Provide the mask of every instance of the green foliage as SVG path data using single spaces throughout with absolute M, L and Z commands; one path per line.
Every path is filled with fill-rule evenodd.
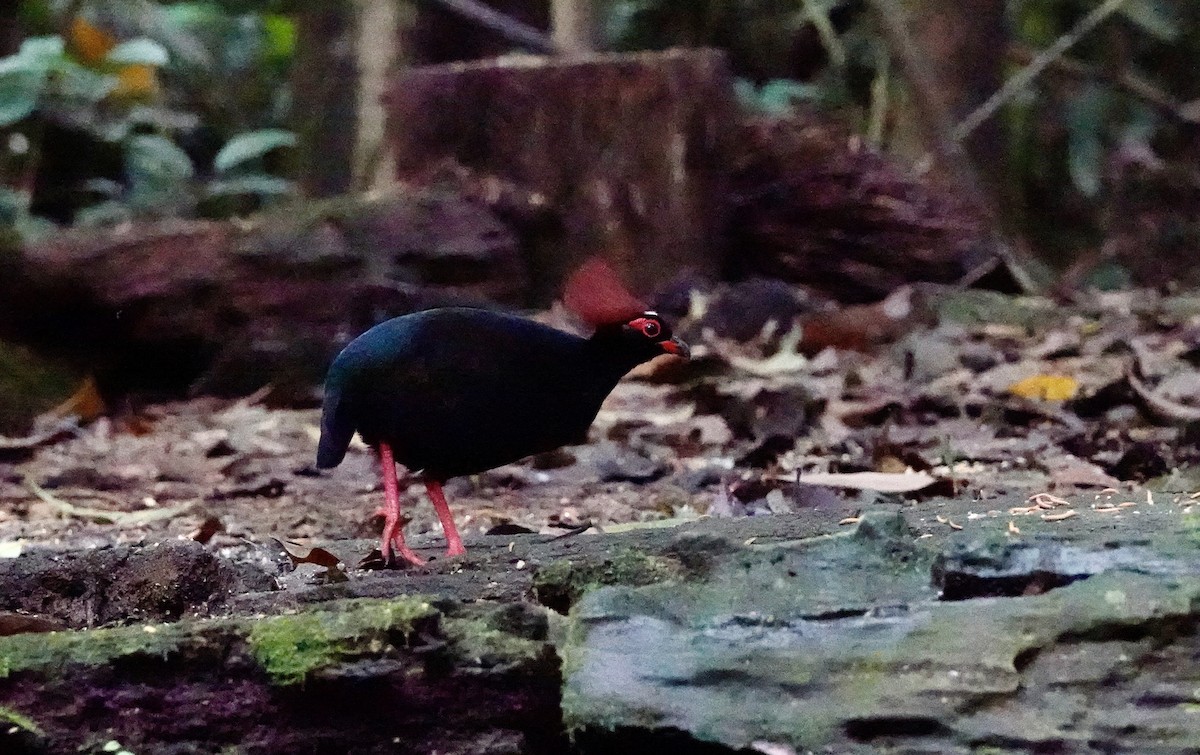
M 107 60 L 113 63 L 122 64 L 141 64 L 155 66 L 166 66 L 170 59 L 169 53 L 164 46 L 153 40 L 144 38 L 139 38 L 120 44 L 107 54 Z
M 1198 214 L 1184 199 L 1194 188 L 1195 125 L 1200 122 L 1200 81 L 1193 62 L 1200 58 L 1200 4 L 1192 0 L 1129 0 L 1073 44 L 994 116 L 1002 127 L 992 132 L 1005 142 L 986 154 L 1004 156 L 1003 163 L 978 166 L 995 187 L 1009 226 L 1023 230 L 1030 244 L 1056 263 L 1067 263 L 1081 250 L 1091 251 L 1136 222 L 1129 212 L 1129 203 L 1143 200 L 1148 223 L 1164 247 L 1200 236 L 1200 229 L 1178 228 L 1180 216 Z M 908 158 L 915 158 L 911 134 L 921 132 L 900 67 L 887 60 L 893 52 L 878 30 L 870 4 L 845 0 L 750 0 L 741 4 L 710 0 L 608 0 L 605 31 L 609 45 L 617 49 L 665 48 L 677 45 L 705 45 L 725 49 L 736 76 L 739 100 L 752 112 L 783 116 L 800 105 L 831 110 L 886 151 L 891 135 Z M 1002 60 L 1012 53 L 1003 75 L 1009 77 L 1071 33 L 1079 22 L 1102 5 L 1101 0 L 1012 0 L 1005 4 L 1007 38 L 998 38 L 988 54 Z M 1173 212 L 1162 212 L 1173 201 L 1181 206 Z
M 753 0 L 735 4 L 720 0 L 609 0 L 603 33 L 608 46 L 618 50 L 663 49 L 675 46 L 707 46 L 725 49 L 734 70 L 738 97 L 748 111 L 771 115 L 785 116 L 798 105 L 815 105 L 836 110 L 865 127 L 870 104 L 870 84 L 879 74 L 882 57 L 878 39 L 857 0 Z
M 0 127 L 10 126 L 24 120 L 40 107 L 52 107 L 58 109 L 65 118 L 78 117 L 80 108 L 92 107 L 116 88 L 117 79 L 86 68 L 67 55 L 64 42 L 60 37 L 35 37 L 24 41 L 18 53 L 0 60 Z
M 272 150 L 286 146 L 296 146 L 296 136 L 291 132 L 278 129 L 264 129 L 238 135 L 229 141 L 218 153 L 214 159 L 214 168 L 220 172 L 226 172 L 251 162 L 259 160 Z
M 294 134 L 276 127 L 286 116 L 290 101 L 286 80 L 297 40 L 294 20 L 279 13 L 280 3 L 242 3 L 190 2 L 159 4 L 143 0 L 87 0 L 73 4 L 28 0 L 21 5 L 25 28 L 46 33 L 26 39 L 16 54 L 0 60 L 0 127 L 33 143 L 22 158 L 0 157 L 0 186 L 26 186 L 39 167 L 39 155 L 62 148 L 55 143 L 42 141 L 47 123 L 120 150 L 119 173 L 97 173 L 59 190 L 84 200 L 68 210 L 83 225 L 109 224 L 139 217 L 222 215 L 249 210 L 294 192 L 294 184 L 277 174 L 288 165 L 277 154 L 296 143 Z M 24 189 L 0 189 L 0 225 L 25 240 L 53 226 L 29 214 L 37 199 Z
M 749 79 L 740 78 L 735 81 L 735 90 L 744 109 L 771 115 L 783 116 L 791 112 L 796 103 L 820 100 L 821 90 L 815 85 L 784 79 L 772 79 L 758 88 Z

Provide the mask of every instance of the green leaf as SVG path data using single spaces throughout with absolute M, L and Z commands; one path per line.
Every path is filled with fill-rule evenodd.
M 169 139 L 156 135 L 137 135 L 129 139 L 126 148 L 126 167 L 134 181 L 143 180 L 154 181 L 167 180 L 172 181 L 191 179 L 194 172 L 193 164 L 187 154 Z
M 68 103 L 75 104 L 83 103 L 89 106 L 94 106 L 115 89 L 119 82 L 117 77 L 100 73 L 83 66 L 74 63 L 67 65 L 59 66 L 53 81 L 52 91 Z
M 758 105 L 758 92 L 754 83 L 744 77 L 739 77 L 734 80 L 734 89 L 735 95 L 743 108 L 749 110 L 757 109 Z
M 1103 173 L 1107 158 L 1104 137 L 1106 126 L 1111 120 L 1110 114 L 1113 106 L 1113 94 L 1098 85 L 1087 85 L 1068 103 L 1065 113 L 1065 122 L 1068 132 L 1068 170 L 1075 187 L 1087 197 L 1097 197 L 1102 187 Z
M 1087 288 L 1103 291 L 1112 291 L 1127 290 L 1134 285 L 1133 277 L 1128 269 L 1123 266 L 1111 261 L 1107 261 L 1090 270 L 1085 277 Z
M 1105 160 L 1105 151 L 1098 134 L 1093 131 L 1070 132 L 1068 143 L 1068 167 L 1073 183 L 1079 191 L 1088 197 L 1096 197 L 1101 190 L 1103 165 Z
M 292 146 L 296 145 L 296 135 L 292 132 L 280 129 L 263 129 L 237 135 L 226 143 L 214 159 L 214 168 L 222 174 L 233 168 L 262 157 L 276 148 Z
M 795 81 L 782 79 L 776 79 L 768 82 L 762 87 L 759 93 L 760 108 L 769 114 L 784 115 L 791 112 L 796 101 L 811 101 L 817 99 L 819 93 L 816 87 Z
M 110 51 L 106 58 L 106 62 L 125 65 L 141 64 L 162 67 L 169 63 L 169 53 L 163 45 L 151 39 L 142 37 L 122 43 Z
M 1120 7 L 1120 12 L 1141 29 L 1157 39 L 1167 42 L 1175 41 L 1181 35 L 1180 19 L 1175 9 L 1161 0 L 1128 0 Z
M 65 45 L 63 39 L 58 36 L 30 37 L 23 41 L 17 56 L 28 64 L 47 68 L 65 56 Z
M 296 22 L 288 16 L 277 14 L 265 14 L 262 19 L 266 41 L 265 52 L 268 58 L 285 60 L 289 59 L 294 55 L 297 37 Z
M 224 17 L 219 7 L 210 2 L 182 2 L 165 6 L 162 10 L 169 22 L 177 26 L 200 26 L 218 22 Z
M 211 196 L 251 195 L 264 196 L 281 196 L 295 193 L 295 186 L 294 182 L 277 177 L 263 174 L 254 174 L 227 179 L 215 180 L 209 183 L 207 187 L 207 193 Z
M 817 86 L 787 79 L 772 79 L 759 88 L 748 80 L 741 78 L 734 81 L 735 94 L 746 108 L 770 115 L 785 115 L 791 112 L 796 101 L 811 101 L 819 99 L 822 89 Z
M 25 41 L 17 54 L 0 59 L 0 75 L 5 76 L 16 74 L 31 76 L 44 77 L 66 59 L 63 50 L 62 40 L 57 37 L 35 37 Z M 39 78 L 38 87 L 40 88 L 42 82 Z
M 29 116 L 36 108 L 39 96 L 45 81 L 45 74 L 34 71 L 10 71 L 0 73 L 0 127 L 10 126 Z
M 189 214 L 195 207 L 193 176 L 194 170 L 190 157 L 172 141 L 162 136 L 141 134 L 130 137 L 126 142 L 125 164 L 130 187 L 126 199 L 131 209 L 136 212 L 163 216 Z
M 129 207 L 121 202 L 113 200 L 106 200 L 79 210 L 75 215 L 74 224 L 81 227 L 112 226 L 129 220 L 132 214 Z
M 18 190 L 5 186 L 0 185 L 0 225 L 14 225 L 20 217 L 28 214 L 31 198 L 28 192 Z

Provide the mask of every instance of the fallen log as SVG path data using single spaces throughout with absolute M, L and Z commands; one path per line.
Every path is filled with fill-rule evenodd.
M 904 284 L 920 282 L 953 283 L 987 259 L 991 252 L 981 217 L 948 190 L 914 176 L 895 161 L 863 145 L 860 138 L 827 119 L 808 114 L 788 119 L 772 118 L 750 119 L 743 127 L 737 164 L 732 170 L 730 239 L 737 253 L 729 256 L 729 272 L 738 277 L 757 275 L 790 281 L 835 300 L 855 303 L 878 302 Z
M 0 256 L 0 338 L 21 342 L 95 373 L 105 390 L 150 390 L 177 394 L 186 388 L 222 395 L 243 394 L 274 382 L 279 396 L 318 384 L 330 356 L 351 337 L 385 317 L 440 304 L 489 302 L 523 306 L 527 280 L 514 236 L 487 209 L 454 195 L 410 193 L 384 197 L 345 198 L 301 203 L 245 221 L 171 221 L 106 230 L 76 229 Z

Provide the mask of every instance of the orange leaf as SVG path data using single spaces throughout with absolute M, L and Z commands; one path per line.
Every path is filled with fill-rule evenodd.
M 77 417 L 81 423 L 92 422 L 105 414 L 108 410 L 93 377 L 87 377 L 77 388 L 73 394 L 63 402 L 46 413 L 47 418 L 63 418 L 71 416 Z
M 131 64 L 121 67 L 117 73 L 118 82 L 111 95 L 115 98 L 127 100 L 143 100 L 152 98 L 159 93 L 159 84 L 156 68 L 147 64 Z
M 1065 401 L 1074 397 L 1078 390 L 1078 383 L 1073 377 L 1062 375 L 1050 375 L 1036 375 L 1017 382 L 1008 387 L 1008 391 L 1012 394 L 1026 398 L 1047 401 Z
M 81 17 L 77 16 L 72 21 L 69 33 L 69 45 L 72 52 L 82 63 L 94 67 L 98 66 L 117 44 L 116 38 L 104 30 L 97 27 Z

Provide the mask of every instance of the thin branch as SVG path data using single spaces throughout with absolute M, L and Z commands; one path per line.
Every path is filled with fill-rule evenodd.
M 839 69 L 845 68 L 847 60 L 847 54 L 844 46 L 829 16 L 828 10 L 822 5 L 813 0 L 802 0 L 805 15 L 807 20 L 812 23 L 817 32 L 821 43 L 829 57 L 832 64 Z
M 1193 122 L 1183 110 L 1184 104 L 1149 81 L 1129 71 L 1110 72 L 1067 57 L 1062 57 L 1052 62 L 1050 68 L 1059 73 L 1076 78 L 1101 80 L 1157 108 L 1167 115 L 1184 121 Z M 1013 62 L 1026 66 L 1036 57 L 1037 53 L 1019 44 L 1014 44 L 1008 55 Z
M 1128 0 L 1107 0 L 1084 16 L 1069 32 L 1059 38 L 1048 48 L 1037 56 L 1024 68 L 1009 78 L 999 90 L 961 121 L 950 135 L 956 142 L 960 142 L 992 116 L 1001 107 L 1026 89 L 1032 81 L 1048 67 L 1061 58 L 1066 52 L 1107 18 L 1121 8 Z
M 461 17 L 495 33 L 511 42 L 534 52 L 546 54 L 556 54 L 560 52 L 559 48 L 547 34 L 536 28 L 497 11 L 478 0 L 423 0 L 441 7 Z
M 991 251 L 1001 258 L 1020 287 L 1027 292 L 1034 292 L 1039 288 L 1028 272 L 1030 267 L 1019 260 L 1024 254 L 1000 234 L 1001 216 L 992 197 L 986 190 L 960 140 L 954 138 L 954 128 L 949 109 L 942 97 L 935 75 L 927 64 L 923 53 L 909 31 L 905 12 L 898 0 L 868 0 L 889 49 L 907 82 L 935 153 L 954 177 L 969 203 L 982 213 L 991 230 Z
M 879 62 L 879 67 L 872 82 L 869 114 L 867 126 L 867 134 L 868 142 L 874 149 L 879 149 L 883 143 L 886 119 L 889 106 L 889 94 L 891 83 L 891 57 L 886 54 L 881 54 Z

